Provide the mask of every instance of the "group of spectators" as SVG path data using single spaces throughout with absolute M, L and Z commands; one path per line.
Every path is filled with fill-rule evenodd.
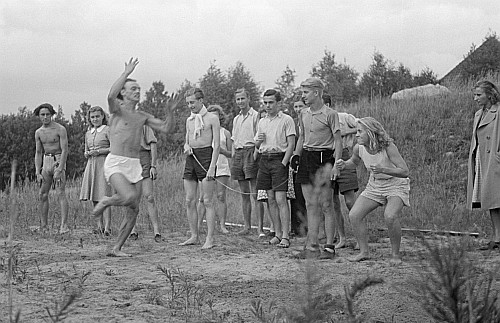
M 261 110 L 257 111 L 250 106 L 250 94 L 244 88 L 236 90 L 235 101 L 240 111 L 234 118 L 232 132 L 222 127 L 226 117 L 221 106 L 214 105 L 205 106 L 203 90 L 194 87 L 185 93 L 185 101 L 192 114 L 187 118 L 184 149 L 186 160 L 183 176 L 190 237 L 179 245 L 200 245 L 200 229 L 206 217 L 207 229 L 203 250 L 215 247 L 214 235 L 218 219 L 221 232 L 228 233 L 225 223 L 227 213 L 226 194 L 230 178 L 237 181 L 240 195 L 243 225 L 238 235 L 252 234 L 252 209 L 257 221 L 257 234 L 266 244 L 284 248 L 290 247 L 291 235 L 306 235 L 304 248 L 296 257 L 305 258 L 334 259 L 337 249 L 346 247 L 346 237 L 339 195 L 343 195 L 349 214 L 349 218 L 360 253 L 349 260 L 359 262 L 370 258 L 365 217 L 378 206 L 385 206 L 384 214 L 392 247 L 390 263 L 401 263 L 400 247 L 401 239 L 400 217 L 403 206 L 409 206 L 410 181 L 408 168 L 398 149 L 381 124 L 371 117 L 358 118 L 334 109 L 330 97 L 324 93 L 324 82 L 312 76 L 301 83 L 301 95 L 290 110 L 283 106 L 280 92 L 272 88 L 263 92 Z M 120 227 L 117 241 L 109 254 L 115 256 L 130 256 L 121 250 L 125 240 L 139 238 L 135 227 L 141 194 L 146 200 L 156 242 L 162 241 L 153 191 L 153 181 L 157 176 L 156 131 L 171 132 L 173 123 L 172 112 L 181 100 L 177 97 L 170 98 L 166 105 L 166 121 L 160 120 L 136 108 L 141 96 L 138 82 L 129 78 L 139 61 L 132 59 L 124 65 L 126 69 L 113 85 L 108 96 L 110 119 L 101 107 L 95 106 L 88 110 L 89 129 L 85 136 L 85 156 L 88 160 L 82 183 L 80 199 L 93 201 L 97 234 L 110 235 L 110 206 L 126 206 L 128 210 Z M 474 87 L 474 98 L 482 108 L 475 116 L 469 167 L 468 206 L 489 210 L 496 237 L 481 249 L 500 249 L 500 213 L 499 182 L 500 146 L 498 106 L 499 96 L 496 86 L 484 80 Z M 67 138 L 65 128 L 50 119 L 56 113 L 50 104 L 42 104 L 34 111 L 43 124 L 35 133 L 36 145 L 35 163 L 37 176 L 41 183 L 40 195 L 42 202 L 41 230 L 47 230 L 48 192 L 52 185 L 58 190 L 61 207 L 61 234 L 69 230 L 66 223 L 68 204 L 64 191 Z M 369 172 L 369 179 L 364 191 L 357 196 L 358 187 L 357 166 L 362 162 Z M 264 211 L 267 207 L 272 229 L 264 232 Z

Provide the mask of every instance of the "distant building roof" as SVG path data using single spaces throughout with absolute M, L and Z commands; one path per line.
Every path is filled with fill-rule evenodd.
M 491 57 L 488 59 L 498 62 L 500 61 L 500 42 L 496 36 L 489 36 L 481 45 L 466 57 L 456 66 L 449 72 L 438 81 L 441 84 L 447 84 L 456 80 L 466 78 L 469 76 L 463 74 L 467 72 L 465 67 L 473 60 L 482 61 L 481 57 L 486 57 L 486 53 L 496 53 L 496 57 L 492 59 Z M 488 65 L 484 68 L 488 69 Z

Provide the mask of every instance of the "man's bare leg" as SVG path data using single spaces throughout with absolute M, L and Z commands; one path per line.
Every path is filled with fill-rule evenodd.
M 325 227 L 326 243 L 328 245 L 333 245 L 334 241 L 335 227 L 335 218 L 332 199 L 333 194 L 333 190 L 329 186 L 321 187 L 320 194 L 320 212 L 323 216 L 320 215 L 320 217 L 324 218 Z
M 222 176 L 217 178 L 217 184 L 216 182 L 217 192 L 217 213 L 219 220 L 220 229 L 223 234 L 228 234 L 229 232 L 227 229 L 225 224 L 227 215 L 227 210 L 226 191 L 226 187 L 228 184 L 229 176 Z
M 60 205 L 61 215 L 61 224 L 60 228 L 59 233 L 62 234 L 69 232 L 69 229 L 67 224 L 68 212 L 68 200 L 65 191 L 65 183 L 63 182 L 60 186 L 56 188 L 57 193 Z
M 149 218 L 151 222 L 153 229 L 154 235 L 160 234 L 158 215 L 158 213 L 154 197 L 153 186 L 153 180 L 150 178 L 145 178 L 142 180 L 142 184 L 143 196 L 145 197 Z
M 263 226 L 264 220 L 264 203 L 257 200 L 257 195 L 256 178 L 250 180 L 250 184 L 251 188 L 252 196 L 255 206 L 255 216 L 257 217 L 258 221 L 258 235 L 264 234 Z
M 301 185 L 304 198 L 306 203 L 307 215 L 307 219 L 308 229 L 306 241 L 306 249 L 317 251 L 319 247 L 318 237 L 320 222 L 319 197 L 314 191 L 314 187 L 310 184 L 303 184 Z
M 209 180 L 208 178 L 204 178 L 201 184 L 203 188 L 203 203 L 206 209 L 207 233 L 206 239 L 202 249 L 209 249 L 214 247 L 214 234 L 216 223 L 215 209 L 214 200 L 214 193 L 216 190 L 216 184 L 215 180 Z
M 39 197 L 40 195 L 41 208 L 40 221 L 41 225 L 40 226 L 40 230 L 43 232 L 48 231 L 48 222 L 49 200 L 49 191 L 51 187 L 52 182 L 52 178 L 49 179 L 45 177 L 40 188 Z
M 236 234 L 242 235 L 249 234 L 251 230 L 251 215 L 252 209 L 250 193 L 251 193 L 250 180 L 239 180 L 238 182 L 241 193 L 243 218 L 244 222 L 244 228 L 240 231 Z
M 206 210 L 203 199 L 204 199 L 203 186 L 204 185 L 199 185 L 199 197 L 197 201 L 197 205 L 198 223 L 198 233 L 202 232 L 203 228 L 203 221 L 205 218 Z
M 343 215 L 341 210 L 341 206 L 340 195 L 338 194 L 333 194 L 333 211 L 335 227 L 335 232 L 337 232 L 339 238 L 338 242 L 335 246 L 336 249 L 343 248 L 345 247 L 346 243 L 345 227 Z
M 288 243 L 289 241 L 290 220 L 291 222 L 290 215 L 290 210 L 288 202 L 286 198 L 286 192 L 284 191 L 277 191 L 279 192 L 275 192 L 275 195 L 277 203 L 279 210 L 279 216 L 281 224 L 282 235 L 282 239 L 288 239 Z
M 139 205 L 141 193 L 141 182 L 132 185 L 121 173 L 115 173 L 110 178 L 111 183 L 117 193 L 109 198 L 105 198 L 99 202 L 96 208 L 102 203 L 115 206 L 127 206 L 127 213 L 120 226 L 119 235 L 115 244 L 110 253 L 110 255 L 121 257 L 127 257 L 131 255 L 126 253 L 121 250 L 125 242 L 129 236 L 136 222 L 137 216 L 139 212 Z
M 193 180 L 188 180 L 184 179 L 184 186 L 186 194 L 186 206 L 187 216 L 189 224 L 191 237 L 187 240 L 179 244 L 180 246 L 191 245 L 199 244 L 198 218 L 196 202 L 197 200 L 197 196 L 198 182 Z
M 278 240 L 273 237 L 272 241 L 273 240 L 280 241 L 282 237 L 282 224 L 280 218 L 279 210 L 277 201 L 276 200 L 275 192 L 271 190 L 267 190 L 268 200 L 269 209 L 269 213 L 275 232 L 275 237 L 279 239 Z
M 360 196 L 354 205 L 350 212 L 349 217 L 352 227 L 360 248 L 360 253 L 356 256 L 347 260 L 354 262 L 357 262 L 370 259 L 370 255 L 368 243 L 367 229 L 364 220 L 367 215 L 376 208 L 380 206 L 380 204 L 374 201 L 363 196 Z

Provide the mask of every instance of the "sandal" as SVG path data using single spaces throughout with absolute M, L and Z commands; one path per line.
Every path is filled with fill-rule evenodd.
M 138 238 L 138 233 L 131 233 L 129 237 L 130 240 L 137 240 Z
M 265 244 L 269 245 L 279 245 L 281 243 L 281 239 L 275 236 L 276 237 L 274 237 Z
M 278 246 L 276 247 L 285 248 L 289 248 L 290 246 L 290 239 L 288 238 L 282 238 L 280 243 L 276 245 Z

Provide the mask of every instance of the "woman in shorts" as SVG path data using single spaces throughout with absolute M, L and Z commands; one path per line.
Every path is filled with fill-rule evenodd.
M 359 196 L 351 210 L 349 216 L 354 232 L 359 244 L 360 254 L 349 260 L 357 262 L 370 259 L 367 230 L 364 220 L 369 213 L 380 206 L 385 206 L 384 216 L 388 229 L 392 251 L 391 264 L 397 264 L 401 263 L 400 249 L 401 237 L 400 217 L 403 206 L 409 206 L 409 198 L 410 184 L 408 167 L 392 140 L 379 122 L 373 118 L 367 117 L 358 120 L 356 137 L 357 143 L 354 148 L 352 157 L 348 161 L 337 160 L 335 164 L 339 170 L 355 168 L 362 161 L 369 172 L 369 180 L 365 189 Z

